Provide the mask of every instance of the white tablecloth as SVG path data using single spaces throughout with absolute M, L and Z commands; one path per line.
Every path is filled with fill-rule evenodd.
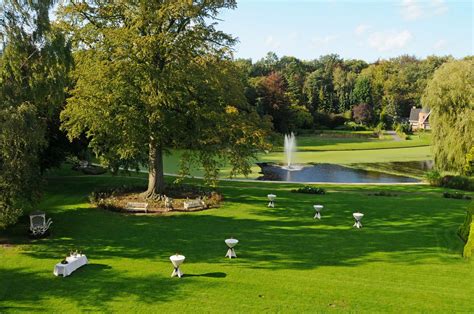
M 55 265 L 54 270 L 54 275 L 58 276 L 61 275 L 65 277 L 68 276 L 77 269 L 82 266 L 87 264 L 88 262 L 87 258 L 86 256 L 82 254 L 83 255 L 72 256 L 65 258 L 68 262 L 68 264 L 63 264 L 59 263 Z

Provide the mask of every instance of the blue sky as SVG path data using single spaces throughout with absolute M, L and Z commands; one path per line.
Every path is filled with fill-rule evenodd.
M 473 54 L 473 5 L 471 1 L 427 0 L 423 1 L 411 0 L 387 1 L 323 0 L 238 0 L 238 9 L 223 11 L 219 16 L 223 21 L 219 22 L 219 29 L 231 34 L 239 39 L 235 54 L 236 58 L 251 58 L 255 61 L 263 57 L 270 51 L 276 52 L 278 56 L 289 55 L 308 60 L 314 59 L 324 54 L 336 53 L 345 58 L 359 58 L 370 62 L 382 58 L 388 58 L 404 54 L 415 55 L 419 57 L 435 54 L 444 55 L 450 54 L 458 58 Z

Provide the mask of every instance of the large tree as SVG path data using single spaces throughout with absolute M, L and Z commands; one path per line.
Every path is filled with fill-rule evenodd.
M 55 119 L 59 117 L 59 111 L 65 99 L 64 89 L 66 84 L 70 57 L 68 47 L 64 38 L 49 22 L 49 11 L 53 5 L 53 1 L 44 0 L 34 1 L 11 0 L 0 2 L 0 32 L 2 39 L 0 46 L 0 227 L 14 223 L 23 210 L 32 206 L 39 196 L 41 177 L 41 166 L 51 164 L 42 161 L 43 152 L 48 146 L 47 130 L 53 128 Z
M 474 146 L 474 59 L 465 59 L 467 60 L 453 61 L 446 63 L 439 68 L 435 73 L 432 80 L 428 83 L 422 100 L 424 105 L 431 107 L 431 114 L 430 121 L 433 132 L 433 144 L 435 164 L 439 170 L 453 171 L 458 173 L 462 173 L 466 164 L 466 156 L 471 148 Z
M 104 1 L 94 0 L 72 3 L 62 8 L 62 19 L 76 42 L 75 50 L 76 66 L 74 73 L 76 84 L 62 114 L 63 126 L 71 140 L 84 134 L 91 140 L 90 145 L 103 162 L 113 169 L 137 167 L 147 163 L 149 172 L 148 189 L 143 195 L 148 198 L 160 198 L 164 190 L 163 169 L 163 154 L 169 149 L 183 149 L 182 169 L 185 174 L 193 161 L 202 164 L 209 179 L 216 177 L 220 164 L 224 161 L 230 162 L 234 172 L 249 173 L 252 159 L 258 150 L 263 147 L 268 121 L 260 122 L 260 118 L 246 103 L 242 78 L 238 68 L 231 62 L 230 47 L 235 41 L 232 37 L 215 29 L 215 21 L 220 10 L 235 8 L 236 2 L 231 0 L 166 1 Z

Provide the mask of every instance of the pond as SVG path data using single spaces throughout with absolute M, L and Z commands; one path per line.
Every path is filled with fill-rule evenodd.
M 329 164 L 325 163 L 312 165 L 304 165 L 298 170 L 287 170 L 275 164 L 269 163 L 258 163 L 262 170 L 262 176 L 257 179 L 260 180 L 274 181 L 311 182 L 346 183 L 409 183 L 420 182 L 421 180 L 415 178 L 404 176 L 389 174 L 381 172 L 358 169 L 351 168 L 335 164 Z M 421 161 L 419 164 L 412 164 L 409 166 L 416 166 L 425 167 Z

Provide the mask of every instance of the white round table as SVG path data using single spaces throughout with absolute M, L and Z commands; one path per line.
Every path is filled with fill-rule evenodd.
M 267 196 L 270 202 L 269 201 L 268 207 L 274 208 L 275 204 L 274 206 L 274 201 L 276 197 L 276 195 L 272 194 L 268 194 Z
M 322 205 L 313 205 L 313 206 L 316 211 L 316 215 L 315 213 L 314 219 L 321 219 L 321 212 L 320 214 L 321 210 L 325 207 Z
M 178 276 L 180 279 L 183 275 L 179 267 L 184 261 L 185 259 L 185 256 L 177 254 L 170 256 L 170 259 L 174 267 L 173 273 L 172 273 L 171 277 L 173 277 Z
M 359 212 L 355 212 L 357 213 L 353 213 L 353 216 L 355 220 L 355 222 L 353 226 L 354 227 L 358 228 L 362 228 L 361 220 L 363 217 L 365 215 Z
M 229 249 L 228 250 L 225 256 L 225 257 L 229 257 L 230 259 L 235 258 L 237 257 L 235 252 L 234 248 L 238 243 L 239 242 L 237 239 L 229 238 L 231 239 L 226 239 L 225 242 Z

